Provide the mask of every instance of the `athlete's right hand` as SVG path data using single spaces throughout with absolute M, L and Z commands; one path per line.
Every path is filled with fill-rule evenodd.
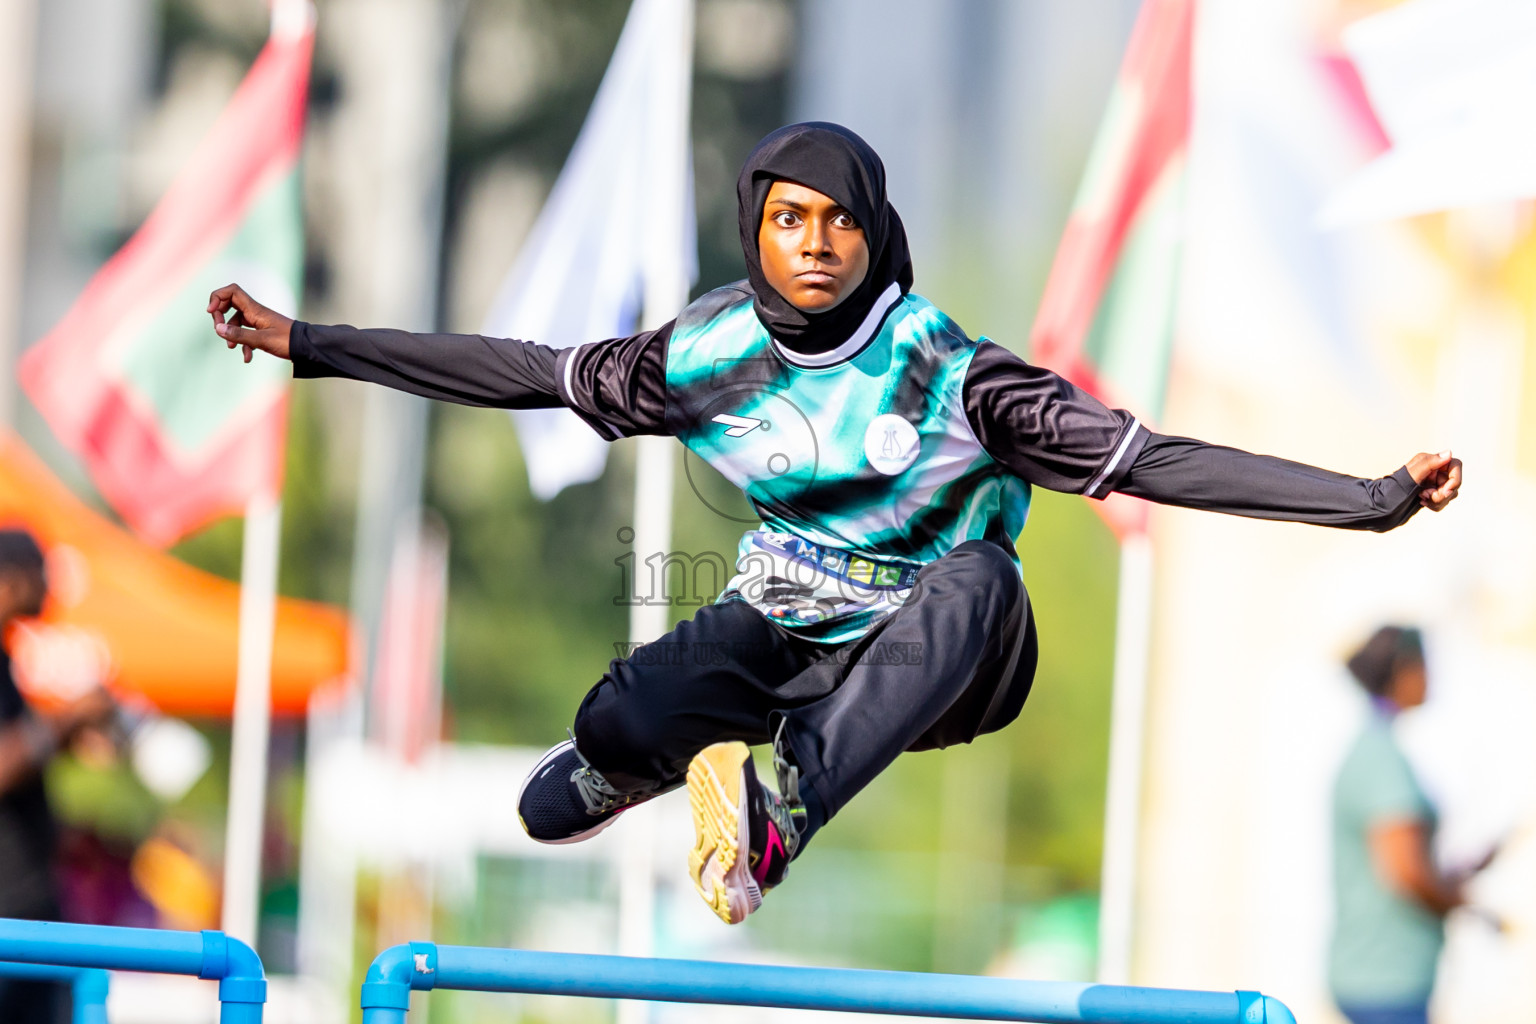
M 282 359 L 290 359 L 290 335 L 292 320 L 258 303 L 240 285 L 231 283 L 211 293 L 207 310 L 211 314 L 216 331 L 230 349 L 241 346 L 245 363 L 251 362 L 253 350 L 261 350 Z M 225 319 L 232 309 L 234 314 Z

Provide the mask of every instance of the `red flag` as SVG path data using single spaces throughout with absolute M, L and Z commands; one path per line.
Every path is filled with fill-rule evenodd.
M 1112 406 L 1127 408 L 1149 426 L 1161 416 L 1171 346 L 1179 253 L 1179 226 L 1191 107 L 1191 64 L 1194 0 L 1147 0 L 1141 11 L 1050 274 L 1031 336 L 1032 359 L 1061 373 Z M 1119 535 L 1146 530 L 1146 504 L 1114 493 L 1094 506 Z
M 303 252 L 297 172 L 313 36 L 307 22 L 274 32 L 225 110 L 140 229 L 93 278 L 61 321 L 22 358 L 18 374 L 23 387 L 62 441 L 82 458 L 101 493 L 136 531 L 153 543 L 166 544 L 222 515 L 239 514 L 254 495 L 280 492 L 288 373 L 282 362 L 261 354 L 247 367 L 221 344 L 205 311 L 209 291 L 237 278 L 268 305 L 293 313 L 301 283 Z

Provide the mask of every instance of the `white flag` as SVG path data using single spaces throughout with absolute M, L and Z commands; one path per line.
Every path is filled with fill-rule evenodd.
M 675 88 L 680 70 L 685 82 L 691 66 L 691 0 L 634 0 L 613 56 L 579 136 L 539 218 L 485 320 L 483 334 L 536 341 L 559 349 L 635 332 L 649 279 L 694 281 L 697 265 L 691 158 L 687 152 L 688 90 Z M 606 443 L 567 408 L 513 411 L 534 495 L 546 501 L 568 485 L 597 479 L 606 463 Z M 657 246 L 657 210 L 682 210 L 674 227 L 676 241 Z M 657 154 L 657 147 L 681 141 L 684 156 Z M 660 191 L 681 190 L 682 202 L 658 202 Z M 659 180 L 658 168 L 670 168 L 669 180 Z

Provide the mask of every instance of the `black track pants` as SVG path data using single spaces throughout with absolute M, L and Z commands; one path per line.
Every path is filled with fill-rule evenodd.
M 923 568 L 906 604 L 860 639 L 837 645 L 810 642 L 775 624 L 742 600 L 706 606 L 665 636 L 613 662 L 579 707 L 574 729 L 578 750 L 613 784 L 622 789 L 666 789 L 681 784 L 691 758 L 708 744 L 735 738 L 754 745 L 771 742 L 782 716 L 789 757 L 799 766 L 809 819 L 806 839 L 904 751 L 950 746 L 1004 727 L 1017 716 L 1029 692 L 1038 654 L 1033 616 L 1017 568 L 1003 549 L 987 541 L 968 541 Z

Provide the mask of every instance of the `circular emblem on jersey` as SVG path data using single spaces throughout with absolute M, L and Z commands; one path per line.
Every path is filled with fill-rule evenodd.
M 920 439 L 916 428 L 907 420 L 896 414 L 883 414 L 874 418 L 867 427 L 864 440 L 864 451 L 869 462 L 879 473 L 892 476 L 900 474 L 915 461 L 919 453 Z

